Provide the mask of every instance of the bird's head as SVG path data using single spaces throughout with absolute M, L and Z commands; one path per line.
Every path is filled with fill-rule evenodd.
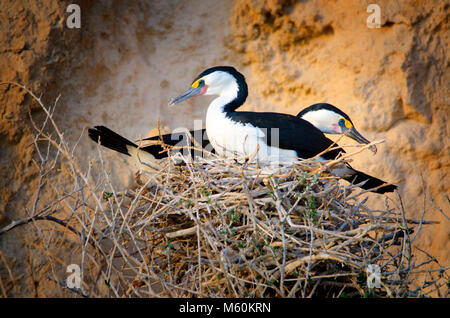
M 333 105 L 325 103 L 318 103 L 310 106 L 301 111 L 297 116 L 309 122 L 324 133 L 333 134 L 345 134 L 359 143 L 364 144 L 368 144 L 371 142 L 365 138 L 357 131 L 348 115 Z M 371 150 L 376 153 L 376 147 L 372 145 Z
M 231 99 L 243 98 L 244 101 L 247 96 L 247 85 L 245 81 L 245 77 L 234 68 L 230 66 L 217 66 L 205 70 L 193 80 L 192 84 L 184 93 L 170 101 L 169 105 L 174 105 L 193 97 L 204 95 L 229 95 Z

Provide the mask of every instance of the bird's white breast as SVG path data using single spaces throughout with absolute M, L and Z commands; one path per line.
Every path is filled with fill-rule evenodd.
M 297 153 L 293 150 L 281 149 L 273 145 L 279 144 L 272 141 L 272 145 L 267 145 L 264 139 L 266 133 L 265 130 L 247 123 L 236 122 L 226 116 L 226 114 L 223 110 L 223 106 L 226 102 L 223 97 L 219 97 L 211 103 L 208 109 L 206 119 L 206 129 L 209 139 L 215 150 L 219 155 L 236 158 L 246 156 L 253 154 L 259 144 L 259 150 L 254 158 L 258 161 L 278 162 L 285 161 L 297 161 Z

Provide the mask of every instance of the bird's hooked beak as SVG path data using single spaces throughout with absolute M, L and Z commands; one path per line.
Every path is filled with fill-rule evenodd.
M 350 127 L 352 128 L 346 130 L 344 133 L 349 137 L 362 144 L 368 144 L 371 142 L 365 138 L 353 127 Z M 371 151 L 375 153 L 377 152 L 377 149 L 375 145 L 372 145 L 370 148 Z
M 203 95 L 206 91 L 207 87 L 203 81 L 200 82 L 196 81 L 192 86 L 183 93 L 177 97 L 172 99 L 169 103 L 169 106 L 172 106 L 188 99 L 192 97 L 197 97 L 195 96 Z

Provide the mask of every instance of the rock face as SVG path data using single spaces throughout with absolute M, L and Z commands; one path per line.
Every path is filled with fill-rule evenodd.
M 55 1 L 37 4 L 32 1 L 5 1 L 0 4 L 0 66 L 0 82 L 17 82 L 25 85 L 34 91 L 43 93 L 43 100 L 48 101 L 54 98 L 44 93 L 55 89 L 55 79 L 59 70 L 69 63 L 70 58 L 67 43 L 72 42 L 71 35 L 66 33 L 63 26 L 64 14 L 64 8 Z M 0 160 L 2 168 L 0 174 L 0 214 L 5 213 L 7 202 L 11 199 L 17 198 L 27 185 L 34 177 L 36 172 L 31 164 L 33 146 L 30 146 L 30 130 L 27 124 L 28 110 L 35 112 L 39 109 L 23 91 L 14 86 L 0 85 L 0 103 L 2 107 L 0 114 Z
M 50 103 L 61 93 L 57 110 L 58 122 L 71 142 L 77 141 L 84 128 L 96 124 L 103 124 L 134 140 L 147 135 L 159 122 L 167 129 L 202 127 L 209 98 L 200 98 L 169 110 L 167 102 L 185 89 L 192 79 L 205 68 L 215 65 L 234 65 L 246 76 L 250 94 L 244 109 L 249 110 L 284 112 L 294 114 L 311 103 L 330 102 L 349 114 L 359 131 L 370 140 L 386 139 L 375 156 L 368 150 L 356 156 L 353 166 L 387 181 L 398 182 L 407 217 L 419 218 L 425 202 L 425 218 L 440 221 L 437 226 L 425 226 L 418 238 L 420 245 L 447 265 L 449 261 L 449 221 L 434 206 L 449 214 L 450 128 L 449 27 L 450 5 L 449 1 L 377 1 L 380 11 L 380 28 L 370 28 L 367 21 L 372 12 L 367 11 L 370 1 L 250 1 L 164 1 L 78 1 L 81 8 L 81 29 L 70 29 L 66 27 L 67 6 L 74 1 L 36 1 L 0 2 L 0 27 L 7 32 L 0 32 L 0 81 L 16 81 L 43 95 L 43 102 Z M 42 115 L 34 102 L 21 90 L 9 85 L 0 85 L 1 114 L 0 119 L 0 160 L 2 167 L 0 178 L 0 216 L 14 220 L 26 215 L 24 207 L 32 201 L 22 199 L 31 196 L 37 185 L 36 169 L 33 163 L 32 131 L 28 117 L 28 106 L 36 119 Z M 105 151 L 105 160 L 115 172 L 117 183 L 126 187 L 133 170 L 115 154 Z M 18 251 L 25 245 L 19 230 L 0 238 L 1 249 L 7 257 L 23 257 Z M 95 156 L 96 146 L 84 135 L 77 148 L 83 162 Z M 385 197 L 375 195 L 370 197 L 371 206 L 384 205 Z M 340 143 L 352 144 L 347 138 Z M 392 194 L 392 205 L 398 199 Z
M 238 1 L 234 7 L 231 19 L 230 47 L 240 54 L 242 63 L 248 66 L 251 91 L 250 107 L 259 110 L 275 109 L 294 114 L 300 109 L 312 103 L 323 101 L 337 105 L 346 112 L 370 140 L 386 139 L 375 156 L 367 152 L 359 155 L 353 166 L 392 182 L 405 178 L 400 184 L 400 192 L 409 216 L 419 218 L 423 205 L 424 195 L 427 194 L 426 215 L 442 222 L 432 230 L 422 233 L 423 244 L 431 248 L 433 252 L 448 261 L 450 228 L 448 220 L 438 212 L 428 200 L 434 198 L 440 207 L 449 212 L 449 202 L 450 142 L 449 135 L 450 97 L 449 90 L 450 76 L 447 52 L 449 48 L 449 2 L 418 1 L 400 4 L 389 1 L 379 1 L 380 15 L 380 28 L 369 28 L 367 22 L 369 15 L 366 10 L 369 2 L 346 1 L 308 1 L 304 2 L 286 1 Z

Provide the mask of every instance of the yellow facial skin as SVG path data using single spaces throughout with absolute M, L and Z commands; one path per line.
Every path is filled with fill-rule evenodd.
M 195 81 L 191 86 L 193 88 L 197 88 L 199 84 L 199 82 L 203 79 L 199 79 Z
M 353 127 L 351 123 L 347 120 L 345 118 L 345 126 L 347 129 L 351 129 Z

